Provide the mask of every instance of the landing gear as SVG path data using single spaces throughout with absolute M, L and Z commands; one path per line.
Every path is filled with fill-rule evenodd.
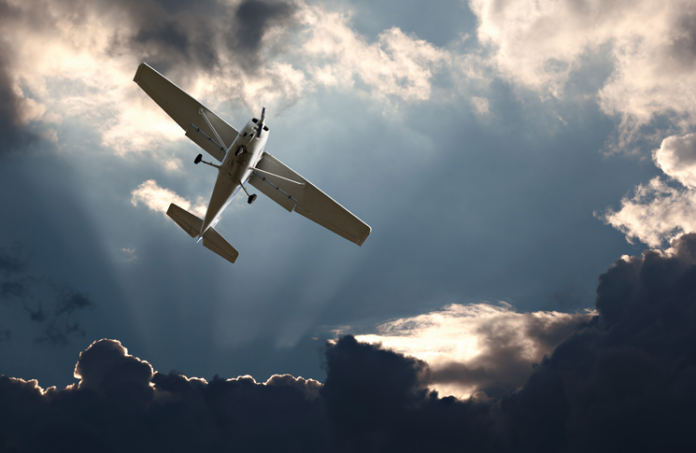
M 250 204 L 250 205 L 256 200 L 257 196 L 256 194 L 252 194 L 250 195 L 240 180 L 240 185 L 241 189 L 245 192 L 248 197 L 248 204 Z
M 235 156 L 239 156 L 239 155 L 247 152 L 246 147 L 242 145 L 237 150 L 236 149 Z
M 201 155 L 203 154 L 199 154 L 196 158 L 195 157 L 194 164 L 197 164 L 201 162 L 203 156 Z

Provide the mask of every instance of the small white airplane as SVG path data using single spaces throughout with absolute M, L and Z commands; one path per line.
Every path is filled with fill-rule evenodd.
M 253 118 L 239 131 L 147 64 L 141 63 L 133 79 L 161 108 L 185 130 L 185 135 L 219 162 L 219 165 L 203 161 L 200 153 L 194 160 L 195 165 L 202 162 L 218 169 L 217 178 L 204 220 L 172 203 L 166 214 L 192 237 L 202 241 L 204 246 L 232 263 L 237 259 L 238 253 L 215 229 L 222 213 L 239 191 L 243 190 L 248 197 L 248 203 L 252 204 L 257 198 L 256 194 L 250 195 L 243 184 L 248 183 L 290 212 L 295 211 L 331 231 L 361 246 L 370 234 L 371 228 L 365 223 L 304 178 L 264 150 L 270 130 L 265 124 L 265 106 L 259 119 Z

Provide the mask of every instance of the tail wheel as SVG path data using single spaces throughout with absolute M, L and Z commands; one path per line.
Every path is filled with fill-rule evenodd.
M 239 147 L 235 153 L 235 156 L 239 156 L 241 154 L 246 153 L 246 149 L 243 145 Z

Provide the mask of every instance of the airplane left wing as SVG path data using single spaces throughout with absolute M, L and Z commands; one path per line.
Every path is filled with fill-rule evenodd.
M 237 130 L 222 119 L 211 110 L 192 97 L 165 77 L 145 63 L 141 63 L 133 80 L 185 131 L 188 137 L 220 162 L 224 161 L 225 153 L 224 146 L 230 146 L 238 134 Z M 224 143 L 217 143 L 215 133 L 210 127 L 200 113 L 201 108 L 204 112 Z
M 290 212 L 294 211 L 337 234 L 361 246 L 370 234 L 372 228 L 308 181 L 271 155 L 265 152 L 256 167 L 259 171 L 254 173 L 249 179 L 249 183 L 267 196 Z

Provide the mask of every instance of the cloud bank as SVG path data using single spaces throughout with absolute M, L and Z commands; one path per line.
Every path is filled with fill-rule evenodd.
M 0 99 L 4 99 L 0 112 L 1 128 L 20 126 L 6 144 L 10 149 L 19 146 L 22 131 L 30 125 L 57 142 L 56 128 L 63 120 L 79 117 L 82 125 L 93 127 L 101 137 L 102 146 L 120 155 L 146 152 L 158 156 L 169 171 L 178 168 L 162 150 L 175 141 L 184 139 L 182 131 L 131 82 L 139 62 L 146 61 L 190 93 L 215 109 L 241 105 L 254 112 L 265 104 L 272 111 L 281 112 L 309 93 L 323 87 L 347 90 L 384 100 L 391 99 L 408 102 L 429 99 L 433 75 L 450 57 L 448 52 L 395 28 L 384 31 L 375 43 L 369 43 L 351 28 L 349 15 L 326 11 L 321 5 L 309 5 L 300 0 L 248 0 L 225 2 L 209 0 L 192 4 L 154 0 L 115 3 L 103 1 L 85 2 L 34 0 L 23 2 L 1 0 L 2 26 L 14 38 L 0 49 Z
M 588 322 L 593 317 L 591 313 L 569 313 L 549 312 L 517 313 L 508 305 L 497 306 L 486 304 L 459 305 L 454 303 L 442 310 L 414 317 L 388 322 L 377 327 L 378 334 L 357 335 L 356 340 L 378 345 L 422 360 L 430 366 L 429 386 L 441 394 L 466 398 L 479 392 L 498 397 L 523 385 L 532 373 L 534 364 L 538 363 L 582 323 Z
M 531 3 L 525 0 L 498 1 L 494 0 L 469 0 L 470 7 L 479 19 L 477 34 L 480 42 L 491 49 L 490 62 L 503 76 L 517 84 L 531 88 L 547 96 L 563 97 L 572 75 L 581 71 L 588 62 L 607 50 L 612 68 L 606 80 L 595 81 L 591 96 L 596 96 L 603 112 L 621 117 L 620 137 L 616 145 L 619 149 L 627 147 L 637 138 L 641 127 L 647 125 L 658 116 L 666 116 L 683 132 L 694 125 L 696 110 L 693 100 L 696 96 L 696 67 L 693 63 L 696 50 L 696 10 L 690 0 L 663 2 L 650 0 L 605 2 L 598 0 L 541 0 Z
M 81 354 L 74 373 L 80 382 L 61 390 L 40 388 L 37 382 L 1 376 L 0 386 L 0 449 L 26 451 L 150 451 L 154 449 L 177 451 L 224 449 L 305 451 L 484 451 L 545 452 L 689 450 L 695 445 L 689 429 L 696 421 L 696 272 L 696 234 L 688 234 L 675 241 L 671 252 L 645 251 L 642 256 L 618 259 L 599 279 L 595 314 L 589 321 L 578 324 L 559 345 L 536 366 L 522 388 L 491 399 L 482 394 L 468 399 L 442 398 L 427 388 L 433 372 L 424 361 L 346 336 L 325 347 L 325 384 L 288 375 L 274 376 L 262 384 L 247 376 L 230 379 L 214 377 L 210 381 L 154 371 L 149 363 L 131 355 L 115 340 L 98 340 Z M 511 315 L 503 310 L 495 316 Z

